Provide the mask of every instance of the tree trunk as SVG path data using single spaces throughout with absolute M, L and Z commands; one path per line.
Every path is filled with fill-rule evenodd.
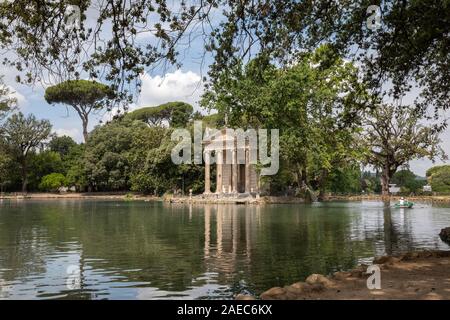
M 382 195 L 384 197 L 388 197 L 389 195 L 389 190 L 390 176 L 389 169 L 385 168 L 382 173 L 381 177 Z
M 23 160 L 22 163 L 22 193 L 27 193 L 27 186 L 28 182 L 27 171 L 27 165 L 26 160 Z
M 86 143 L 88 139 L 88 117 L 86 116 L 87 117 L 83 117 L 82 120 L 83 132 L 84 142 Z
M 301 173 L 301 177 L 302 187 L 308 185 L 307 182 L 307 172 L 305 166 L 303 166 Z
M 296 163 L 296 169 L 297 167 L 296 174 L 297 186 L 300 190 L 303 186 L 303 178 L 304 178 L 303 174 L 304 170 L 302 166 L 298 163 Z
M 325 198 L 326 186 L 326 182 L 328 175 L 328 170 L 324 169 L 322 169 L 321 174 L 319 181 L 319 190 L 318 201 L 323 201 Z

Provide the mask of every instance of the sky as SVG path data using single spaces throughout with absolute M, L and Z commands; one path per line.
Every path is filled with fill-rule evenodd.
M 135 103 L 130 106 L 130 110 L 146 106 L 153 106 L 172 101 L 183 101 L 192 104 L 195 110 L 200 110 L 198 102 L 203 91 L 203 84 L 201 80 L 208 70 L 208 65 L 213 61 L 210 56 L 203 57 L 203 42 L 199 38 L 191 44 L 190 49 L 182 52 L 180 69 L 170 68 L 163 70 L 147 70 L 142 76 L 142 89 Z M 14 69 L 0 66 L 0 75 L 4 75 L 4 81 L 14 93 L 19 103 L 19 110 L 25 114 L 34 113 L 37 118 L 50 120 L 57 135 L 68 135 L 78 142 L 83 140 L 82 134 L 81 121 L 74 111 L 61 105 L 51 106 L 44 99 L 45 86 L 36 83 L 33 87 L 19 84 L 14 80 L 18 72 Z M 410 161 L 410 170 L 423 177 L 427 169 L 433 166 L 432 162 L 426 159 Z M 92 115 L 90 119 L 89 130 L 93 129 L 101 121 L 109 120 L 112 114 L 103 112 Z M 450 156 L 450 128 L 441 134 L 443 148 Z M 147 39 L 142 37 L 141 41 L 152 41 L 151 36 Z

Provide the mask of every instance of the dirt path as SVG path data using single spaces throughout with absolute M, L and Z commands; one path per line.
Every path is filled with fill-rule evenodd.
M 348 272 L 338 272 L 328 277 L 321 275 L 310 275 L 305 282 L 299 282 L 283 288 L 279 287 L 272 288 L 261 294 L 261 299 L 330 299 L 334 300 L 345 299 L 406 299 L 411 300 L 416 299 L 433 300 L 450 299 L 450 251 L 425 251 L 409 253 L 398 257 L 382 257 L 374 260 L 374 264 L 379 265 L 381 272 L 381 289 L 368 290 L 367 280 L 370 275 L 366 273 L 368 266 L 359 266 L 355 269 Z M 238 296 L 237 299 L 252 299 L 248 296 Z

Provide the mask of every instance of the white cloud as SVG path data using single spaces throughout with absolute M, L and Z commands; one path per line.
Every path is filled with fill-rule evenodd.
M 10 92 L 9 96 L 17 99 L 18 106 L 21 107 L 25 107 L 28 103 L 28 101 L 25 96 L 12 86 L 8 85 L 7 88 L 8 88 Z
M 172 101 L 181 101 L 189 103 L 194 106 L 195 109 L 198 109 L 198 102 L 203 91 L 203 85 L 201 81 L 201 76 L 191 71 L 184 72 L 180 70 L 178 70 L 172 73 L 167 73 L 164 77 L 158 76 L 153 77 L 147 74 L 147 73 L 141 76 L 142 84 L 141 92 L 138 101 L 138 107 L 153 106 Z
M 54 130 L 54 134 L 55 132 L 57 136 L 67 136 L 72 137 L 75 141 L 80 142 L 84 141 L 83 140 L 83 138 L 79 129 L 75 128 L 58 128 Z

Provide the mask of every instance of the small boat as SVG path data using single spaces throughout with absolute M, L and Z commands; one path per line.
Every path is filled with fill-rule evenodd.
M 395 205 L 396 208 L 412 208 L 414 204 L 413 202 L 408 201 L 404 201 L 403 204 L 397 203 Z

